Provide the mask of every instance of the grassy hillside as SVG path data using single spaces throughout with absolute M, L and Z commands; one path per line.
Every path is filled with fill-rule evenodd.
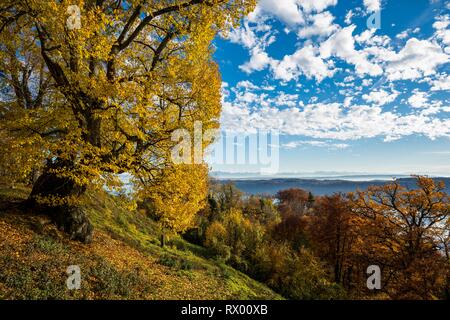
M 171 239 L 165 249 L 158 246 L 158 232 L 155 224 L 138 211 L 129 211 L 120 197 L 113 197 L 104 193 L 91 194 L 87 200 L 87 206 L 91 220 L 95 227 L 93 242 L 87 245 L 71 241 L 53 226 L 47 218 L 23 212 L 18 204 L 28 195 L 27 189 L 1 189 L 0 194 L 0 299 L 278 299 L 282 298 L 267 287 L 230 267 L 210 259 L 207 251 L 203 248 L 189 243 L 178 237 Z M 66 270 L 69 265 L 79 265 L 82 275 L 81 290 L 67 290 L 66 285 Z

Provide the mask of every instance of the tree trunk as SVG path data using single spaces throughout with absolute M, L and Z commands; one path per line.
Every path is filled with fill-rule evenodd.
M 54 196 L 58 198 L 71 197 L 80 197 L 85 191 L 84 187 L 76 184 L 73 180 L 69 178 L 59 177 L 50 171 L 50 169 L 63 168 L 66 170 L 70 167 L 70 163 L 66 161 L 59 161 L 57 160 L 48 164 L 42 175 L 38 178 L 34 185 L 27 202 L 28 206 L 36 213 L 48 215 L 57 226 L 61 230 L 67 233 L 72 240 L 77 240 L 86 243 L 91 242 L 93 228 L 84 210 L 80 207 L 68 204 L 56 205 L 46 205 L 38 202 L 37 197 L 50 197 Z
M 161 249 L 162 248 L 166 247 L 165 246 L 165 233 L 161 233 L 160 242 Z

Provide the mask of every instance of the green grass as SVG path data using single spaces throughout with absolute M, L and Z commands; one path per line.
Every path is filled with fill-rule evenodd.
M 91 215 L 95 217 L 94 220 L 98 222 L 96 228 L 106 228 L 118 238 L 136 247 L 140 250 L 158 257 L 158 262 L 163 265 L 178 271 L 192 271 L 184 274 L 195 275 L 195 270 L 204 270 L 212 276 L 220 278 L 225 284 L 233 299 L 279 299 L 282 297 L 271 291 L 267 286 L 252 279 L 246 275 L 236 270 L 231 267 L 213 259 L 211 253 L 205 248 L 188 242 L 179 236 L 171 236 L 164 249 L 159 246 L 159 238 L 160 234 L 156 225 L 152 220 L 137 211 L 132 214 L 127 214 L 119 198 L 108 197 L 101 203 L 109 214 L 108 219 L 97 217 L 96 216 L 102 212 L 98 210 L 91 211 Z M 91 208 L 97 208 L 101 207 L 100 203 L 96 203 Z M 98 197 L 93 199 L 94 203 L 101 200 Z M 116 223 L 111 223 L 112 219 Z

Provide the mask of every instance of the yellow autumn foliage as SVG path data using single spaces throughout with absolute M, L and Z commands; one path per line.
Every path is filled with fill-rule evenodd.
M 151 197 L 164 225 L 177 230 L 185 230 L 191 223 L 191 215 L 201 208 L 206 188 L 206 175 L 202 165 L 186 166 L 175 166 L 171 158 L 171 151 L 176 144 L 171 138 L 176 129 L 184 129 L 192 133 L 195 121 L 201 122 L 203 130 L 218 128 L 221 109 L 221 79 L 217 64 L 212 59 L 214 49 L 211 42 L 220 31 L 224 33 L 254 8 L 256 0 L 193 0 L 127 1 L 126 5 L 116 1 L 99 1 L 76 0 L 68 2 L 41 0 L 5 0 L 0 3 L 0 60 L 2 99 L 0 103 L 1 171 L 15 172 L 12 176 L 29 179 L 35 172 L 52 177 L 41 181 L 39 188 L 33 188 L 32 198 L 42 204 L 53 205 L 75 201 L 81 191 L 96 188 L 120 188 L 119 174 L 131 174 L 137 189 Z M 54 185 L 55 180 L 65 186 L 73 185 L 77 192 L 73 194 Z M 210 143 L 204 140 L 201 146 L 205 147 Z

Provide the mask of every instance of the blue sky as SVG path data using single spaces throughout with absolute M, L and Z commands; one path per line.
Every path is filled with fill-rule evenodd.
M 244 135 L 252 132 L 276 130 L 279 134 L 279 172 L 300 172 L 333 171 L 380 173 L 418 173 L 450 175 L 450 68 L 450 0 L 260 0 L 255 11 L 245 18 L 241 27 L 217 38 L 214 44 L 216 48 L 215 58 L 220 67 L 223 83 L 223 111 L 221 119 L 222 130 Z M 211 164 L 214 171 L 254 171 L 256 166 Z M 367 19 L 378 11 L 381 23 L 379 28 L 368 29 Z

